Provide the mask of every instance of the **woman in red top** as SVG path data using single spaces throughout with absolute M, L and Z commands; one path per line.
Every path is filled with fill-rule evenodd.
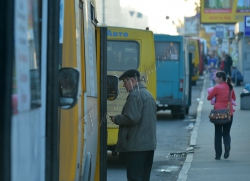
M 215 101 L 214 109 L 218 110 L 219 109 L 223 109 L 227 108 L 229 99 L 228 101 L 229 92 L 231 89 L 231 100 L 233 99 L 235 102 L 236 98 L 235 93 L 231 84 L 231 79 L 229 78 L 226 79 L 226 74 L 222 71 L 217 71 L 215 80 L 217 84 L 209 94 L 207 98 L 207 100 L 211 100 L 214 96 L 216 99 L 216 103 Z M 229 157 L 230 145 L 231 142 L 230 131 L 233 119 L 233 112 L 232 103 L 230 103 L 230 108 L 231 120 L 229 123 L 222 125 L 214 124 L 215 126 L 215 150 L 216 154 L 215 159 L 219 161 L 222 154 L 222 136 L 223 138 L 224 146 L 225 150 L 224 157 L 226 159 Z

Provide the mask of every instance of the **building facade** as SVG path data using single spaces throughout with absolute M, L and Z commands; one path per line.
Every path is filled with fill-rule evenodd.
M 133 8 L 129 6 L 125 7 L 121 7 L 120 4 L 120 0 L 97 0 L 97 15 L 98 23 L 99 25 L 110 26 L 127 27 L 131 28 L 144 29 L 149 26 L 148 25 L 148 17 L 143 14 L 134 8 Z

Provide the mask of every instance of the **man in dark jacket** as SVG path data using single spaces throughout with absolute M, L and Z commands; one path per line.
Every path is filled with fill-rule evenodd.
M 157 122 L 156 113 L 156 104 L 154 99 L 150 93 L 146 88 L 140 81 L 140 74 L 136 69 L 131 69 L 124 72 L 118 79 L 123 81 L 124 85 L 123 85 L 129 93 L 125 104 L 122 110 L 121 115 L 117 115 L 111 118 L 112 122 L 119 126 L 118 141 L 116 147 L 116 151 L 122 153 L 126 154 L 127 180 L 130 181 L 150 181 L 150 175 L 153 162 L 154 152 L 156 148 L 156 120 Z
M 226 74 L 227 75 L 231 76 L 231 69 L 233 61 L 232 60 L 231 56 L 229 54 L 225 54 L 225 60 L 224 71 Z

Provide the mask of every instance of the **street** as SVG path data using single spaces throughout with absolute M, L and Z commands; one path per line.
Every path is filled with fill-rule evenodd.
M 202 77 L 197 81 L 197 86 L 192 86 L 192 104 L 189 110 L 189 113 L 184 120 L 173 120 L 170 111 L 162 111 L 158 112 L 157 117 L 157 148 L 155 152 L 153 165 L 151 173 L 151 181 L 176 181 L 179 173 L 185 160 L 185 154 L 180 154 L 186 151 L 189 146 L 189 142 L 192 129 L 195 122 L 197 108 L 200 98 L 200 96 L 203 84 L 203 79 Z M 111 152 L 108 152 L 107 165 L 107 181 L 126 181 L 126 171 L 125 164 L 119 162 L 118 156 L 115 157 L 111 155 Z

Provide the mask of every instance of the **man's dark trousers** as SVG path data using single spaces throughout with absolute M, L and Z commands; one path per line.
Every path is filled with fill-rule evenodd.
M 130 181 L 150 181 L 150 175 L 153 162 L 154 152 L 155 151 L 137 151 L 135 152 L 126 152 L 126 158 L 127 176 L 127 180 Z
M 231 72 L 230 68 L 227 68 L 227 66 L 224 70 L 225 74 L 231 76 Z

